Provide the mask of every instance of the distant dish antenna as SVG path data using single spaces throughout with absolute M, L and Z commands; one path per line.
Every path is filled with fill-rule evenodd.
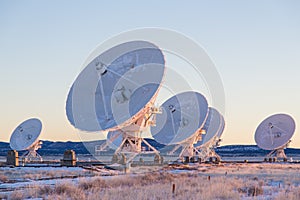
M 165 71 L 165 62 L 164 57 L 160 49 L 153 44 L 145 41 L 133 41 L 118 45 L 106 51 L 95 58 L 86 66 L 78 76 L 72 86 L 68 95 L 66 106 L 66 110 L 67 118 L 74 127 L 81 130 L 90 132 L 109 131 L 117 131 L 122 133 L 122 142 L 116 150 L 115 154 L 132 154 L 127 161 L 128 162 L 137 154 L 142 153 L 141 144 L 143 142 L 147 144 L 150 150 L 149 153 L 160 153 L 155 149 L 142 138 L 142 133 L 150 126 L 155 124 L 155 115 L 161 111 L 153 105 L 157 97 Z
M 255 140 L 258 146 L 263 149 L 267 150 L 271 150 L 271 152 L 266 156 L 269 158 L 283 158 L 286 162 L 287 158 L 285 154 L 284 150 L 288 145 L 290 142 L 295 130 L 295 122 L 292 117 L 286 114 L 276 114 L 269 117 L 263 121 L 261 123 L 256 130 L 255 135 Z
M 201 129 L 202 129 L 207 118 L 208 112 L 208 104 L 206 98 L 201 94 L 197 92 L 189 91 L 175 95 L 164 102 L 161 107 L 163 111 L 161 115 L 157 115 L 157 122 L 156 126 L 151 127 L 151 133 L 155 140 L 161 144 L 170 145 L 176 145 L 176 146 L 171 153 L 172 154 L 180 148 L 182 148 L 181 152 L 179 156 L 181 158 L 194 156 L 194 145 L 202 134 Z
M 26 151 L 22 157 L 29 161 L 34 160 L 38 160 L 42 161 L 42 158 L 37 152 L 38 149 L 41 148 L 42 141 L 38 139 L 42 129 L 42 124 L 40 120 L 35 118 L 33 118 L 25 121 L 18 126 L 13 132 L 10 139 L 10 145 L 11 149 L 18 151 L 26 150 Z
M 215 148 L 218 146 L 221 141 L 221 139 L 220 139 L 225 127 L 225 122 L 223 116 L 215 109 L 210 107 L 208 117 L 204 125 L 203 129 L 202 129 L 204 134 L 202 136 L 199 140 L 194 146 L 196 150 L 199 157 L 202 161 L 206 161 L 214 158 L 218 161 L 222 160 L 221 159 L 219 155 L 215 152 Z

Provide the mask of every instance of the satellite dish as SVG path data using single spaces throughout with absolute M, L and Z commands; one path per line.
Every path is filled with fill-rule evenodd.
M 150 106 L 154 102 L 164 75 L 165 67 L 164 57 L 160 49 L 153 44 L 145 41 L 134 41 L 121 44 L 110 49 L 98 56 L 87 65 L 78 76 L 72 86 L 68 95 L 66 106 L 66 111 L 68 119 L 75 128 L 86 131 L 107 131 L 116 130 L 131 125 L 133 120 L 142 116 L 146 113 Z
M 122 131 L 122 146 L 116 150 L 116 154 L 123 152 L 128 152 L 141 153 L 141 142 L 145 142 L 141 136 L 142 132 L 155 123 L 154 118 L 155 114 L 159 113 L 159 109 L 154 107 L 154 103 L 159 91 L 165 72 L 165 62 L 164 57 L 160 49 L 152 43 L 145 41 L 131 41 L 116 46 L 104 52 L 92 60 L 80 73 L 71 87 L 67 98 L 66 107 L 66 112 L 69 122 L 77 129 L 89 132 L 104 131 Z M 149 143 L 149 147 L 155 153 L 159 153 Z M 101 147 L 106 147 L 106 144 Z
M 170 98 L 162 104 L 162 114 L 157 116 L 157 121 L 156 126 L 151 127 L 151 133 L 154 139 L 161 144 L 170 145 L 174 144 L 179 145 L 172 151 L 175 152 L 180 146 L 183 147 L 180 157 L 185 156 L 192 156 L 194 147 L 193 146 L 196 139 L 199 135 L 202 128 L 207 118 L 208 112 L 208 104 L 206 98 L 201 94 L 197 92 L 187 91 L 176 95 Z
M 268 150 L 272 150 L 272 152 L 267 156 L 270 157 L 276 152 L 278 158 L 282 158 L 286 159 L 286 155 L 284 154 L 284 150 L 290 142 L 295 130 L 295 122 L 292 117 L 286 114 L 276 114 L 267 118 L 263 121 L 260 124 L 256 130 L 255 135 L 255 140 L 258 146 L 263 149 Z
M 220 113 L 215 109 L 210 107 L 207 119 L 203 127 L 203 130 L 205 130 L 205 134 L 203 134 L 202 139 L 195 144 L 194 146 L 196 147 L 200 147 L 208 143 L 212 140 L 220 133 L 219 130 L 221 129 L 222 123 L 222 117 Z
M 41 146 L 42 142 L 38 140 L 40 134 L 42 129 L 42 124 L 40 120 L 35 118 L 33 118 L 25 121 L 18 126 L 13 132 L 10 139 L 10 147 L 14 150 L 18 151 L 27 150 L 23 156 L 26 160 L 29 160 L 38 159 L 42 160 L 41 156 L 36 152 Z
M 219 155 L 215 152 L 215 148 L 220 145 L 218 144 L 221 140 L 220 138 L 224 130 L 225 126 L 225 122 L 223 116 L 215 109 L 210 107 L 209 109 L 209 113 L 206 121 L 202 130 L 205 132 L 200 139 L 195 145 L 194 143 L 195 150 L 202 161 L 206 161 L 214 158 L 218 161 L 222 160 L 221 159 Z
M 221 116 L 221 127 L 218 132 L 217 137 L 220 138 L 221 138 L 222 135 L 224 131 L 225 127 L 225 121 L 223 116 Z

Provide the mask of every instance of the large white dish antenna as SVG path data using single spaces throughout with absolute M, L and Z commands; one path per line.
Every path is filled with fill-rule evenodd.
M 220 130 L 222 129 L 223 121 L 221 114 L 215 109 L 210 107 L 207 119 L 202 129 L 205 130 L 206 133 L 202 135 L 202 139 L 195 144 L 194 146 L 196 147 L 200 147 L 208 143 L 212 140 L 219 134 L 220 134 Z
M 91 61 L 82 71 L 78 76 L 73 84 L 67 97 L 66 110 L 67 117 L 70 122 L 75 128 L 86 131 L 102 131 L 106 130 L 110 131 L 120 129 L 131 124 L 133 120 L 143 116 L 147 110 L 154 102 L 164 75 L 165 67 L 165 62 L 164 57 L 160 49 L 153 44 L 145 41 L 133 41 L 118 45 L 104 52 Z
M 155 127 L 151 127 L 151 133 L 155 140 L 160 143 L 166 145 L 179 144 L 187 141 L 193 137 L 203 126 L 206 120 L 208 112 L 208 104 L 206 98 L 202 94 L 192 91 L 184 92 L 176 95 L 167 100 L 161 107 L 162 109 L 162 114 L 157 115 L 157 122 Z
M 35 118 L 33 118 L 25 121 L 18 126 L 13 132 L 10 139 L 10 147 L 14 150 L 20 151 L 23 150 L 27 150 L 29 149 L 38 142 L 38 139 L 42 129 L 42 124 L 40 120 Z
M 263 121 L 261 123 L 256 130 L 255 135 L 255 140 L 258 146 L 263 149 L 268 150 L 275 150 L 281 148 L 287 144 L 293 135 L 295 130 L 295 122 L 292 117 L 286 114 L 277 114 L 269 117 Z

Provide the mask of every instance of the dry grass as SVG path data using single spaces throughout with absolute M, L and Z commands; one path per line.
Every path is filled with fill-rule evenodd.
M 202 199 L 206 200 L 215 199 L 239 199 L 243 198 L 254 199 L 258 196 L 260 200 L 262 195 L 268 199 L 300 199 L 300 188 L 296 188 L 300 183 L 300 174 L 299 176 L 300 165 L 284 165 L 276 164 L 272 165 L 268 164 L 223 164 L 219 165 L 205 165 L 193 166 L 193 170 L 178 173 L 170 172 L 171 168 L 163 169 L 159 172 L 155 172 L 140 174 L 130 174 L 105 178 L 100 176 L 100 177 L 79 178 L 77 182 L 66 181 L 53 186 L 45 185 L 32 185 L 21 192 L 17 191 L 10 194 L 9 199 L 39 198 L 48 199 L 110 199 L 172 199 Z M 49 171 L 46 176 L 52 176 L 53 173 Z M 174 191 L 172 186 L 175 185 Z
M 26 198 L 26 195 L 23 191 L 17 190 L 13 192 L 12 192 L 10 196 L 9 197 L 10 200 L 22 200 Z
M 33 168 L 29 169 L 27 168 L 23 169 L 19 168 L 8 168 L 10 169 L 4 168 L 6 169 L 0 169 L 0 182 L 13 182 L 17 179 L 18 180 L 22 179 L 33 180 L 54 179 L 59 178 L 72 177 L 93 176 L 97 175 L 97 173 L 92 171 L 86 170 L 77 170 L 59 169 L 59 168 L 51 170 L 43 170 L 43 168 Z
M 101 178 L 97 178 L 93 180 L 87 179 L 82 179 L 79 181 L 78 188 L 82 189 L 83 190 L 91 190 L 95 188 L 107 188 L 108 186 L 105 181 Z
M 0 174 L 0 181 L 3 182 L 7 182 L 8 181 L 8 177 L 6 175 L 2 174 Z
M 294 188 L 290 189 L 283 191 L 280 192 L 275 199 L 276 200 L 284 200 L 282 199 L 291 200 L 299 200 L 300 198 L 300 188 Z
M 8 199 L 8 195 L 4 194 L 0 194 L 0 199 Z
M 53 187 L 45 185 L 28 188 L 25 193 L 13 192 L 10 198 L 13 199 L 34 198 L 53 199 L 105 199 L 109 200 L 120 199 L 173 199 L 202 199 L 206 200 L 215 199 L 220 199 L 224 200 L 229 199 L 240 199 L 241 196 L 255 196 L 260 194 L 262 184 L 257 180 L 246 181 L 239 178 L 211 177 L 209 180 L 207 176 L 201 176 L 194 174 L 172 174 L 163 172 L 165 173 L 155 173 L 140 175 L 126 175 L 112 178 L 104 179 L 100 177 L 94 178 L 82 178 L 78 183 L 66 182 L 58 184 Z M 174 194 L 172 190 L 173 184 L 175 185 Z

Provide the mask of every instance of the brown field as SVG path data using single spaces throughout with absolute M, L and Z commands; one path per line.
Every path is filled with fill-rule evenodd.
M 300 164 L 281 164 L 277 163 L 249 164 L 245 163 L 241 164 L 236 163 L 234 164 L 220 164 L 216 165 L 206 164 L 202 164 L 183 166 L 147 167 L 136 167 L 131 169 L 131 173 L 118 175 L 111 173 L 110 176 L 103 176 L 103 170 L 93 171 L 80 169 L 76 170 L 70 168 L 50 170 L 43 171 L 41 167 L 40 171 L 30 170 L 26 174 L 22 168 L 17 168 L 9 170 L 0 168 L 0 181 L 3 183 L 9 183 L 13 177 L 15 181 L 23 179 L 31 183 L 21 187 L 16 186 L 13 190 L 0 193 L 0 198 L 13 200 L 31 198 L 54 199 L 203 199 L 205 200 L 214 199 L 286 199 L 293 200 L 300 199 Z M 18 178 L 8 174 L 9 171 L 13 174 L 16 173 Z M 55 182 L 47 182 L 51 179 L 55 180 Z

